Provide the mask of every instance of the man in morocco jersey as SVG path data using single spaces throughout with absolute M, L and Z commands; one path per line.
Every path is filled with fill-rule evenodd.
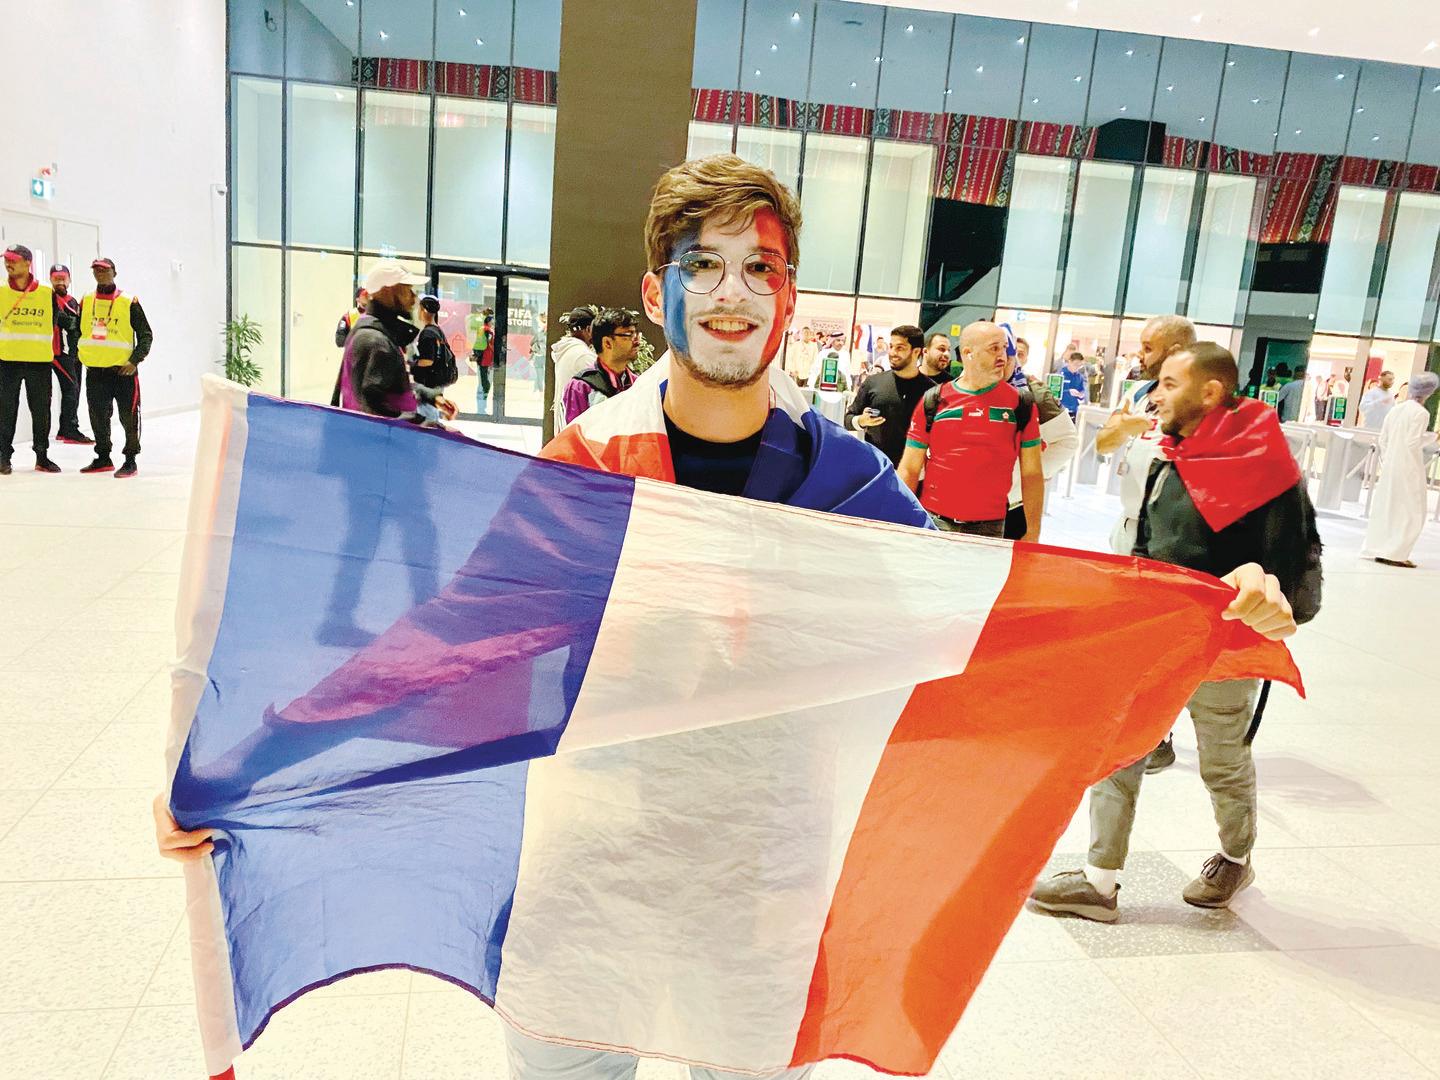
M 1001 538 L 1015 466 L 1019 461 L 1027 525 L 1025 540 L 1038 541 L 1043 507 L 1043 475 L 1041 471 L 1041 439 L 1033 402 L 1022 399 L 1021 391 L 1002 378 L 1007 350 L 1005 330 L 992 323 L 978 322 L 967 326 L 961 336 L 962 374 L 939 388 L 937 401 L 922 400 L 913 414 L 905 451 L 898 470 L 903 481 L 920 495 L 922 504 L 940 529 Z

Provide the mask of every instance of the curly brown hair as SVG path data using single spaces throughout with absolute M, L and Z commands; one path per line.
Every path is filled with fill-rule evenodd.
M 720 154 L 684 162 L 668 171 L 658 180 L 644 230 L 648 264 L 653 270 L 667 263 L 678 240 L 692 230 L 698 230 L 706 221 L 718 220 L 721 224 L 750 222 L 761 209 L 774 210 L 786 234 L 789 263 L 798 266 L 801 213 L 798 198 L 770 171 L 732 154 Z

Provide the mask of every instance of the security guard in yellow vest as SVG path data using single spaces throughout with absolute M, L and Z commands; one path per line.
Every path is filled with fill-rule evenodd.
M 40 284 L 31 271 L 32 251 L 18 243 L 4 250 L 6 282 L 0 289 L 0 477 L 12 473 L 13 442 L 18 422 L 20 392 L 23 384 L 31 418 L 33 446 L 36 456 L 36 472 L 57 473 L 62 470 L 48 458 L 52 389 L 50 372 L 55 321 L 55 303 L 52 288 Z
M 82 300 L 79 356 L 87 370 L 86 384 L 87 398 L 97 457 L 81 473 L 114 473 L 116 478 L 133 477 L 138 470 L 135 459 L 140 451 L 141 404 L 138 366 L 152 349 L 153 333 L 138 298 L 121 293 L 115 286 L 116 268 L 112 259 L 98 257 L 91 265 L 98 288 Z M 117 407 L 125 436 L 123 465 L 116 471 L 111 455 L 111 417 Z

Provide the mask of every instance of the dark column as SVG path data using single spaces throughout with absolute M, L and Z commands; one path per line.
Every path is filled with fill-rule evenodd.
M 643 228 L 651 193 L 660 174 L 685 158 L 691 107 L 691 83 L 697 0 L 563 0 L 552 221 L 548 340 L 556 342 L 564 331 L 557 321 L 566 310 L 586 302 L 641 310 L 639 283 L 646 269 Z M 665 347 L 660 328 L 642 319 L 642 328 L 659 353 Z M 552 435 L 552 414 L 546 409 L 545 437 Z M 547 386 L 553 384 L 553 368 L 547 355 Z

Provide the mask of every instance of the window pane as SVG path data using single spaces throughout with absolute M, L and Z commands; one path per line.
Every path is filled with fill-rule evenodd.
M 740 34 L 743 0 L 699 0 L 697 7 L 695 45 L 692 73 L 692 88 L 734 90 L 738 84 L 740 56 Z
M 1285 89 L 1285 101 L 1278 130 L 1277 150 L 1284 152 L 1340 154 L 1345 152 L 1346 139 L 1353 111 L 1359 64 L 1354 60 L 1293 53 Z
M 233 82 L 232 102 L 231 166 L 232 240 L 277 243 L 281 241 L 281 156 L 282 132 L 281 82 L 237 77 Z
M 1048 309 L 1056 307 L 1060 243 L 1068 201 L 1072 163 L 1066 160 L 1016 155 L 1000 280 L 999 306 Z
M 1376 333 L 1390 337 L 1419 338 L 1428 330 L 1428 321 L 1433 315 L 1426 302 L 1436 262 L 1437 246 L 1440 242 L 1440 195 L 1406 192 L 1400 194 L 1379 309 Z
M 1108 313 L 1115 311 L 1134 171 L 1131 166 L 1086 161 L 1080 164 L 1062 307 L 1068 311 Z
M 1220 146 L 1269 155 L 1274 151 L 1289 55 L 1280 51 L 1231 45 L 1228 49 L 1218 117 L 1214 137 Z M 1178 82 L 1161 85 L 1160 93 L 1178 92 Z M 1169 91 L 1171 85 L 1177 85 L 1177 91 Z
M 1248 245 L 1257 182 L 1253 177 L 1212 174 L 1207 179 L 1203 213 L 1199 232 L 1188 313 L 1192 321 L 1228 325 L 1236 324 L 1240 305 L 1240 289 Z
M 359 8 L 332 0 L 286 0 L 286 63 L 288 76 L 329 82 L 348 83 L 353 79 L 353 62 L 357 54 Z
M 1084 121 L 1089 90 L 1096 31 L 1077 27 L 1037 24 L 1032 27 L 1021 111 L 1021 119 L 1065 125 L 1082 125 Z
M 556 116 L 555 108 L 516 104 L 513 110 L 506 261 L 517 265 L 548 266 L 550 261 L 551 217 Z
M 285 18 L 284 5 L 271 0 L 228 0 L 229 51 L 230 71 L 279 76 L 283 74 Z
M 433 7 L 429 0 L 361 0 L 364 4 L 361 53 L 366 59 L 364 85 L 389 90 L 421 92 L 431 89 L 429 77 L 434 44 Z
M 278 396 L 281 391 L 281 252 L 277 249 L 269 249 L 231 246 L 231 317 L 237 320 L 244 316 L 258 324 L 261 335 L 261 344 L 251 352 L 250 357 L 261 369 L 263 379 L 257 388 Z
M 438 256 L 485 262 L 501 261 L 502 200 L 507 107 L 503 102 L 477 101 L 458 98 L 438 98 L 436 104 L 435 158 L 432 182 L 433 218 L 432 250 Z
M 435 58 L 438 64 L 436 76 L 436 92 L 463 93 L 467 96 L 505 97 L 505 88 L 488 89 L 492 69 L 509 67 L 511 50 L 512 0 L 462 0 L 456 3 L 438 5 L 435 45 Z M 485 93 L 467 93 L 462 87 L 477 81 L 488 87 Z M 372 17 L 367 6 L 366 25 Z
M 1428 68 L 1423 71 L 1413 131 L 1407 156 L 1410 162 L 1440 167 L 1440 68 Z
M 287 193 L 289 212 L 289 243 L 352 249 L 355 237 L 355 94 L 353 90 L 298 84 L 290 84 Z
M 1320 332 L 1357 333 L 1362 331 L 1386 197 L 1383 191 L 1348 186 L 1340 188 L 1316 317 L 1316 327 Z
M 1143 316 L 1174 313 L 1179 310 L 1181 279 L 1197 174 L 1189 171 L 1150 168 L 1145 170 L 1132 250 L 1125 308 L 1126 314 Z
M 329 404 L 339 369 L 341 350 L 335 346 L 334 334 L 339 319 L 351 309 L 354 296 L 354 260 L 352 255 L 321 252 L 293 251 L 287 253 L 288 263 L 288 398 Z
M 691 159 L 723 153 L 730 153 L 733 131 L 731 125 L 691 122 L 689 126 L 687 146 L 687 158 Z M 797 137 L 797 159 L 798 157 L 798 135 Z
M 815 359 L 819 352 L 834 343 L 836 348 L 847 354 L 850 348 L 850 332 L 854 320 L 855 302 L 854 297 L 799 293 L 796 310 L 785 345 L 785 370 L 797 380 L 808 380 Z
M 812 31 L 812 5 L 794 0 L 748 0 L 745 12 L 745 33 L 740 88 L 759 95 L 801 101 L 805 99 L 810 59 Z
M 1348 143 L 1348 153 L 1358 157 L 1406 160 L 1421 73 L 1419 68 L 1366 60 L 1361 66 Z
M 850 292 L 854 289 L 868 140 L 811 133 L 808 139 L 805 156 L 802 213 L 805 223 L 798 283 L 804 289 Z
M 1030 38 L 1030 26 L 1027 22 L 992 19 L 967 15 L 956 15 L 946 111 L 973 116 L 1013 120 L 1019 116 L 1020 100 Z
M 882 67 L 882 8 L 854 3 L 845 0 L 821 0 L 817 7 L 815 38 L 810 74 L 808 101 L 818 103 L 868 109 L 875 105 L 879 74 Z
M 932 177 L 935 165 L 935 149 L 927 144 L 875 142 L 872 162 L 860 291 L 866 294 L 902 297 L 919 297 L 923 269 Z
M 951 44 L 952 19 L 950 15 L 890 7 L 886 24 L 878 103 L 880 108 L 934 113 L 944 108 L 948 54 Z
M 1153 118 L 1156 124 L 1164 125 L 1166 139 L 1210 140 L 1215 129 L 1217 107 L 1223 73 L 1230 76 L 1235 69 L 1226 69 L 1226 50 L 1223 44 L 1166 38 L 1164 42 L 1153 108 Z
M 1093 78 L 1087 111 L 1087 124 L 1097 126 L 1116 121 L 1144 122 L 1149 120 L 1161 47 L 1161 38 L 1101 30 L 1096 43 Z M 1142 156 L 1134 160 L 1143 160 L 1145 139 L 1142 133 L 1139 142 Z
M 770 169 L 779 179 L 793 190 L 797 187 L 800 165 L 801 136 L 799 132 L 779 129 L 770 129 L 741 126 L 738 130 L 736 153 L 746 160 Z
M 430 99 L 423 95 L 366 91 L 363 102 L 363 177 L 361 245 L 365 250 L 416 255 L 425 254 L 426 188 L 429 149 Z
M 555 72 L 559 66 L 561 11 L 561 0 L 518 0 L 518 7 L 521 17 L 516 20 L 513 63 L 515 67 Z

